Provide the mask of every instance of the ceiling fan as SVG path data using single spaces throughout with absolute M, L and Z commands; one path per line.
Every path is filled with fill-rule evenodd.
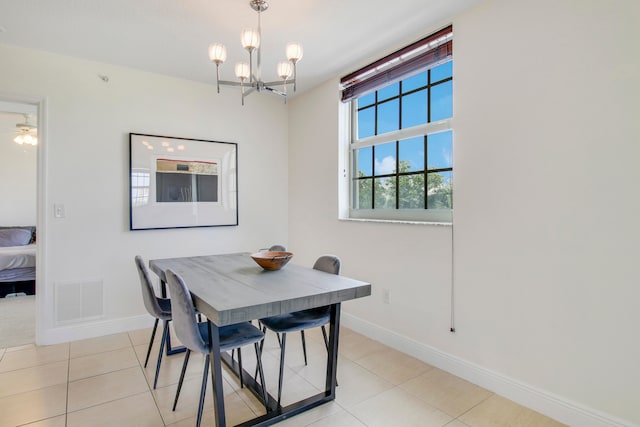
M 27 114 L 25 114 L 25 122 L 16 124 L 17 132 L 16 130 L 17 135 L 13 141 L 20 145 L 26 144 L 29 145 L 37 145 L 37 127 L 30 123 L 30 116 Z

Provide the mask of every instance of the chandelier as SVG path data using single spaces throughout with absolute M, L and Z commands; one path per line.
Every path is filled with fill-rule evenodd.
M 15 125 L 18 130 L 18 134 L 14 140 L 17 144 L 21 145 L 25 144 L 30 145 L 37 145 L 37 139 L 36 135 L 37 131 L 37 127 L 29 123 L 29 116 L 25 114 L 25 123 L 19 123 Z
M 261 13 L 267 10 L 269 5 L 266 0 L 250 0 L 249 6 L 258 13 L 258 24 L 257 29 L 244 29 L 241 33 L 241 41 L 242 47 L 249 52 L 249 63 L 242 62 L 235 64 L 235 74 L 238 81 L 232 81 L 220 80 L 219 67 L 227 59 L 227 50 L 223 44 L 215 43 L 209 46 L 209 59 L 216 64 L 216 80 L 218 94 L 220 90 L 220 85 L 233 86 L 240 86 L 242 97 L 242 105 L 244 105 L 244 98 L 254 92 L 267 91 L 282 96 L 286 104 L 287 90 L 287 85 L 293 84 L 294 93 L 296 89 L 296 64 L 303 56 L 302 46 L 298 43 L 287 43 L 286 48 L 286 56 L 288 60 L 277 63 L 277 74 L 281 80 L 277 81 L 266 82 L 262 79 L 260 43 L 262 34 L 260 17 Z M 254 50 L 256 58 L 255 70 L 253 62 Z M 281 87 L 281 89 L 274 88 Z

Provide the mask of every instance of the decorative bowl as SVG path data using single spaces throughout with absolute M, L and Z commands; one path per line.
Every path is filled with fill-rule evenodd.
M 279 270 L 286 265 L 293 256 L 293 253 L 285 251 L 264 251 L 251 254 L 252 259 L 265 270 Z

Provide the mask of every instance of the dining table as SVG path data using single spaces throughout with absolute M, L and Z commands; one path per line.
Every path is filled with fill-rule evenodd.
M 321 392 L 285 406 L 280 405 L 273 396 L 267 395 L 266 413 L 237 426 L 267 426 L 289 418 L 335 399 L 341 303 L 347 301 L 371 295 L 371 284 L 343 276 L 331 274 L 293 263 L 288 264 L 278 271 L 265 270 L 254 262 L 249 253 L 231 253 L 225 254 L 159 259 L 149 260 L 149 268 L 158 275 L 164 288 L 166 284 L 166 271 L 170 269 L 182 278 L 192 294 L 195 307 L 208 319 L 210 331 L 210 367 L 213 390 L 214 418 L 216 427 L 226 427 L 226 419 L 222 381 L 222 363 L 226 364 L 237 375 L 242 377 L 245 385 L 263 402 L 262 389 L 249 371 L 239 369 L 238 365 L 228 353 L 219 351 L 219 328 L 225 326 L 281 314 L 318 307 L 330 306 L 330 316 L 325 389 Z

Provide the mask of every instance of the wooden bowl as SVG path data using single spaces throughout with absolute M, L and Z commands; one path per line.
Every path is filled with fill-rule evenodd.
M 265 270 L 279 270 L 286 265 L 293 256 L 292 252 L 280 251 L 261 251 L 263 252 L 258 252 L 251 255 L 252 259 Z

